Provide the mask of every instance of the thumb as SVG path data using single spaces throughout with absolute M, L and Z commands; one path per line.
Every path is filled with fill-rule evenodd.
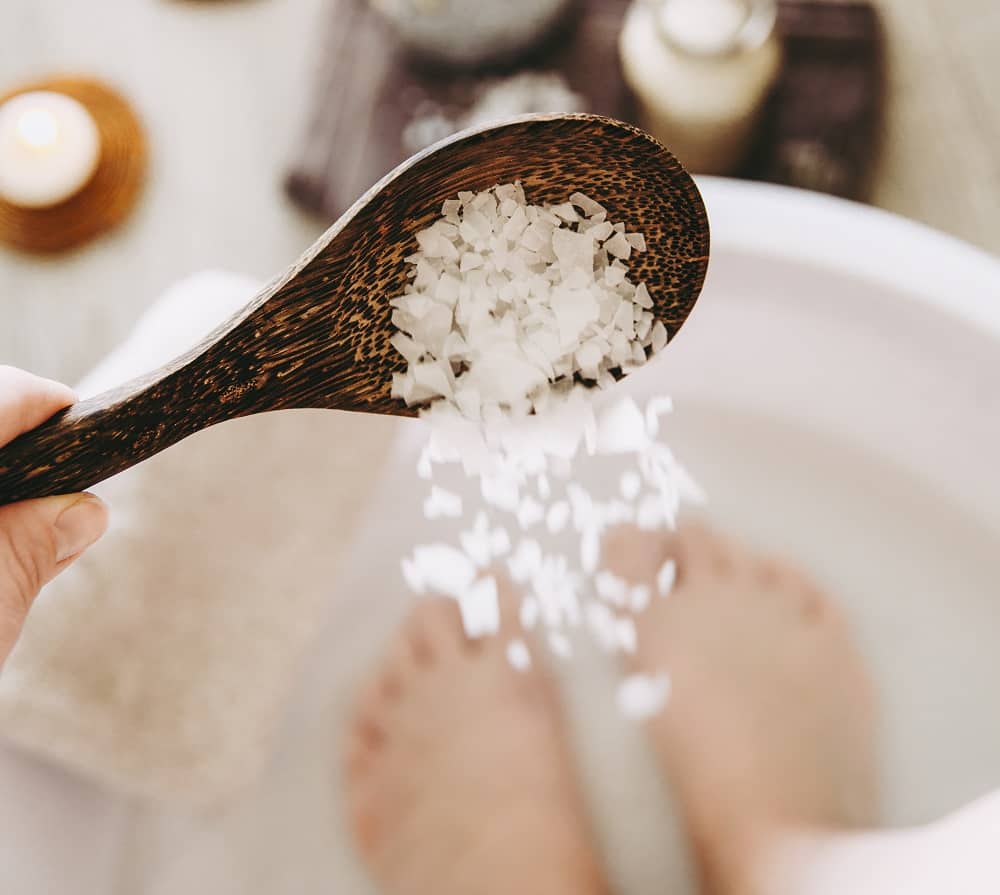
M 76 494 L 28 501 L 0 507 L 0 664 L 8 654 L 21 630 L 28 611 L 41 588 L 74 560 L 104 533 L 108 520 L 106 506 L 96 497 L 89 494 Z

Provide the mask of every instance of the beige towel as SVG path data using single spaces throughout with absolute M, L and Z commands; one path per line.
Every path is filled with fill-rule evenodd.
M 113 526 L 102 542 L 40 596 L 22 639 L 0 678 L 0 733 L 18 745 L 130 793 L 197 806 L 216 804 L 250 783 L 267 759 L 270 739 L 308 648 L 333 599 L 331 581 L 381 468 L 395 429 L 391 420 L 328 411 L 295 411 L 253 417 L 209 429 L 95 489 L 112 506 Z M 252 296 L 257 284 L 243 277 L 207 272 L 173 288 L 143 320 L 128 341 L 81 384 L 81 393 L 89 395 L 155 366 L 187 348 Z

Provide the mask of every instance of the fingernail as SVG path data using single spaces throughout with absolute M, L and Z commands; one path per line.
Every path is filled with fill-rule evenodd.
M 107 512 L 104 503 L 92 495 L 85 495 L 61 513 L 57 519 L 55 526 L 57 549 L 57 562 L 62 562 L 82 552 L 100 538 L 107 526 Z

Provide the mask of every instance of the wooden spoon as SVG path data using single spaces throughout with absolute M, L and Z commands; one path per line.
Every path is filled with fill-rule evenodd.
M 196 432 L 221 422 L 261 412 L 295 408 L 321 408 L 403 415 L 413 412 L 390 394 L 392 373 L 404 370 L 407 362 L 391 347 L 390 299 L 402 293 L 407 282 L 405 257 L 415 251 L 415 233 L 439 218 L 442 202 L 465 190 L 477 191 L 520 179 L 531 203 L 561 203 L 580 190 L 607 207 L 610 218 L 644 234 L 648 250 L 630 260 L 630 277 L 647 284 L 658 316 L 672 337 L 687 318 L 700 292 L 708 265 L 709 229 L 703 202 L 693 181 L 668 151 L 646 134 L 626 124 L 590 115 L 529 116 L 457 135 L 408 160 L 377 184 L 337 221 L 297 263 L 191 351 L 153 372 L 64 410 L 0 450 L 0 503 L 83 490 L 148 458 Z

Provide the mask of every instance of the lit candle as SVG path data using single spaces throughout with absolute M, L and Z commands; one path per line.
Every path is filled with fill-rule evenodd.
M 41 208 L 55 205 L 75 195 L 90 181 L 100 159 L 101 141 L 96 123 L 83 105 L 66 95 L 48 91 L 36 91 L 17 95 L 0 106 L 0 198 L 11 204 L 28 208 Z

